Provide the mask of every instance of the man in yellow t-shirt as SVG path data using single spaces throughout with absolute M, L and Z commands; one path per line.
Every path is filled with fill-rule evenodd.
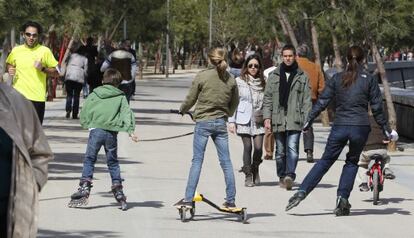
M 56 74 L 58 63 L 54 57 L 50 49 L 39 44 L 39 37 L 42 33 L 42 27 L 38 22 L 29 21 L 22 26 L 21 30 L 25 40 L 25 44 L 15 47 L 11 52 L 6 61 L 9 75 L 14 76 L 13 83 L 13 87 L 27 99 L 31 101 L 35 108 L 41 123 L 43 122 L 45 109 L 46 91 L 46 80 L 47 74 Z

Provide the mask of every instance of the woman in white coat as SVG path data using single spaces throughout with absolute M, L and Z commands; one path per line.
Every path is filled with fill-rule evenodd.
M 263 74 L 263 68 L 260 56 L 255 54 L 249 56 L 244 63 L 240 77 L 236 78 L 239 92 L 239 104 L 237 109 L 233 116 L 229 120 L 229 131 L 232 133 L 237 133 L 241 138 L 244 146 L 243 157 L 243 165 L 241 172 L 245 172 L 245 186 L 251 187 L 260 183 L 259 166 L 262 161 L 261 157 L 262 157 L 263 138 L 265 131 L 262 110 L 265 82 Z

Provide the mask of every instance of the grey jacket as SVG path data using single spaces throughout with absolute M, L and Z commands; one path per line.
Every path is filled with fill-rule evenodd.
M 38 192 L 45 184 L 47 180 L 48 166 L 49 160 L 53 159 L 53 155 L 32 104 L 14 89 L 0 82 L 0 126 L 9 136 L 13 141 L 13 147 L 12 168 L 10 196 L 8 211 L 8 231 L 7 238 L 35 238 L 37 233 L 38 209 Z
M 76 82 L 81 83 L 83 84 L 87 76 L 88 68 L 88 59 L 84 56 L 76 53 L 72 53 L 69 58 L 67 67 L 66 69 L 65 80 L 68 80 Z
M 263 103 L 263 115 L 264 119 L 271 119 L 272 123 L 273 132 L 282 132 L 290 130 L 300 131 L 301 130 L 308 115 L 312 107 L 311 96 L 311 90 L 308 78 L 304 72 L 298 68 L 297 73 L 293 79 L 288 100 L 288 110 L 286 113 L 279 103 L 280 68 L 280 66 L 269 74 L 265 89 Z

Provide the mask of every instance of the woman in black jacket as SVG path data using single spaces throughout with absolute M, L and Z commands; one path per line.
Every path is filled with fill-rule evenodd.
M 363 69 L 362 65 L 364 58 L 364 53 L 362 48 L 358 46 L 353 46 L 348 49 L 347 56 L 348 64 L 346 70 L 333 76 L 333 78 L 327 82 L 325 89 L 314 106 L 303 129 L 305 133 L 319 113 L 324 110 L 334 97 L 336 101 L 336 114 L 324 152 L 321 159 L 313 167 L 304 179 L 298 191 L 289 199 L 289 203 L 285 210 L 287 211 L 298 205 L 317 185 L 325 174 L 337 159 L 349 141 L 349 150 L 346 156 L 345 164 L 342 171 L 339 184 L 337 191 L 337 200 L 334 212 L 336 216 L 344 216 L 349 215 L 351 206 L 348 201 L 358 169 L 358 160 L 367 140 L 370 130 L 370 124 L 368 114 L 368 105 L 370 105 L 375 120 L 382 129 L 384 134 L 391 139 L 397 138 L 397 133 L 390 130 L 384 115 L 382 101 L 382 96 L 377 81 Z

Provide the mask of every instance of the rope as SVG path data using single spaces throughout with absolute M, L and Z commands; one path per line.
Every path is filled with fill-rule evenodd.
M 178 138 L 194 134 L 194 132 L 191 132 L 187 133 L 174 136 L 159 138 L 154 139 L 150 139 L 138 140 L 138 142 L 145 142 L 160 141 L 172 139 Z

